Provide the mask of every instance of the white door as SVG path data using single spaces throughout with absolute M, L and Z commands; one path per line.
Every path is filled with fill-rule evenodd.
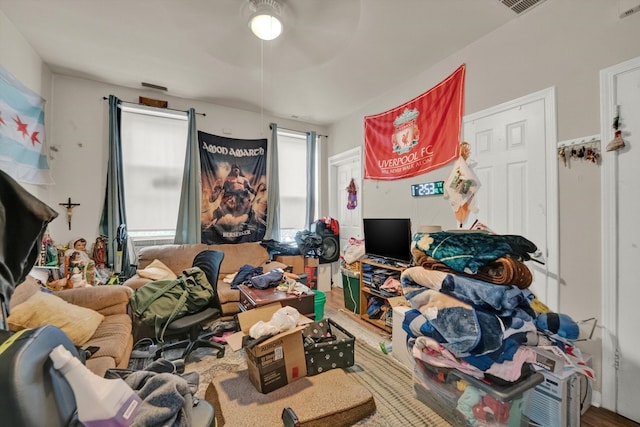
M 464 140 L 471 144 L 472 167 L 482 185 L 474 197 L 479 211 L 470 215 L 462 228 L 467 228 L 477 219 L 497 233 L 521 235 L 536 244 L 544 265 L 532 262 L 527 263 L 533 272 L 534 280 L 531 289 L 538 298 L 553 310 L 558 310 L 558 297 L 557 274 L 558 270 L 557 217 L 557 170 L 555 129 L 555 114 L 553 109 L 555 93 L 552 88 L 465 117 L 463 123 Z
M 637 306 L 640 299 L 640 283 L 638 279 L 638 262 L 640 258 L 640 229 L 637 223 L 640 216 L 640 199 L 637 187 L 637 169 L 640 162 L 640 57 L 605 70 L 601 74 L 601 139 L 603 148 L 614 137 L 612 126 L 613 119 L 619 110 L 620 124 L 625 147 L 617 151 L 602 153 L 603 168 L 602 197 L 603 210 L 601 231 L 603 240 L 603 329 L 612 335 L 603 335 L 602 388 L 603 406 L 640 423 L 640 405 L 638 405 L 640 393 L 640 342 L 637 330 L 640 323 L 640 311 Z
M 361 190 L 361 150 L 359 147 L 329 158 L 330 196 L 330 216 L 338 220 L 340 229 L 340 247 L 342 252 L 347 247 L 349 239 L 353 237 L 359 239 L 363 238 L 362 231 L 361 200 L 362 195 Z M 350 183 L 352 178 L 356 184 L 357 196 L 357 203 L 354 209 L 348 209 L 347 204 L 349 195 L 347 189 Z M 334 269 L 334 284 L 342 285 L 339 269 Z

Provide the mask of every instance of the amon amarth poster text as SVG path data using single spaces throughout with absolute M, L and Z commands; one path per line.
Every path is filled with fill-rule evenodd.
M 253 242 L 262 240 L 266 230 L 267 195 L 266 177 L 267 139 L 245 140 L 222 137 L 199 131 L 198 135 L 202 181 L 201 223 L 202 243 L 211 244 Z

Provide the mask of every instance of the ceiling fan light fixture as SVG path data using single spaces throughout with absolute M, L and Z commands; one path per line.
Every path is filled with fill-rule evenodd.
M 266 41 L 273 40 L 280 36 L 283 30 L 283 22 L 281 16 L 281 5 L 275 0 L 250 0 L 250 7 L 252 12 L 249 18 L 249 26 L 253 33 L 259 38 Z

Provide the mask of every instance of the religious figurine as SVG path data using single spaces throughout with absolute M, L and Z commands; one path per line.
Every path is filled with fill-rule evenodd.
M 98 236 L 95 240 L 92 251 L 93 260 L 97 269 L 102 269 L 106 268 L 107 260 L 107 251 L 106 240 L 103 236 Z
M 68 273 L 67 279 L 73 288 L 89 286 L 85 277 L 85 273 L 87 266 L 83 261 L 80 251 L 75 251 L 69 256 Z
M 71 241 L 68 248 L 65 252 L 65 276 L 68 280 L 68 287 L 71 283 L 75 287 L 89 286 L 93 285 L 95 268 L 95 264 L 90 258 L 86 250 L 87 241 L 83 238 L 78 238 Z

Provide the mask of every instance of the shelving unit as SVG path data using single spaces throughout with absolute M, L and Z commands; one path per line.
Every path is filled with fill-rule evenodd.
M 392 326 L 382 319 L 372 319 L 367 315 L 368 301 L 371 296 L 374 296 L 386 300 L 391 297 L 370 287 L 371 284 L 367 282 L 368 278 L 364 271 L 369 266 L 375 269 L 385 270 L 388 273 L 397 273 L 398 277 L 406 268 L 377 262 L 369 259 L 360 260 L 360 318 L 390 333 L 392 332 Z

